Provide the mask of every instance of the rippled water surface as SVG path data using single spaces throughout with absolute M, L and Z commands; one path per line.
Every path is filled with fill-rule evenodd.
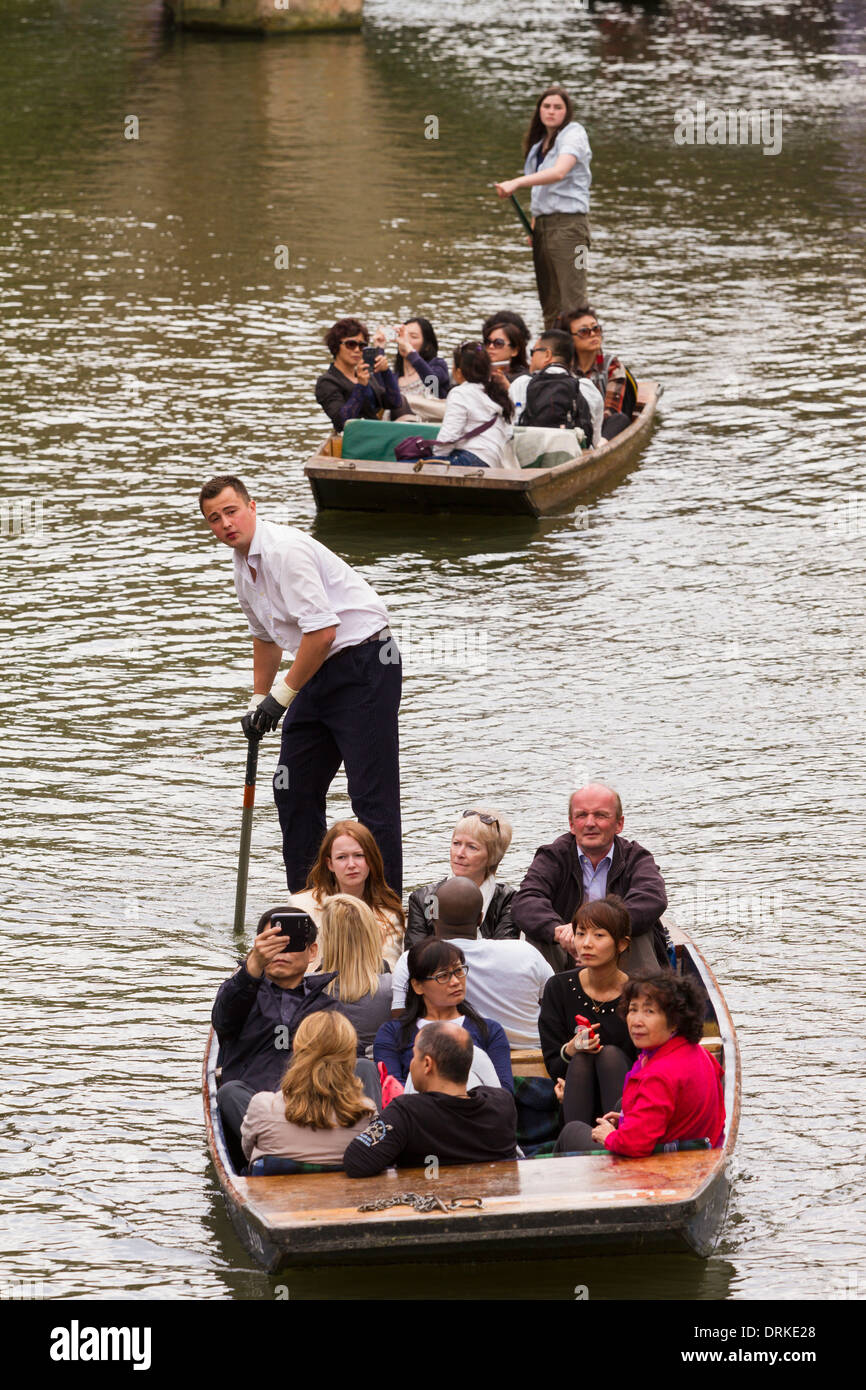
M 441 871 L 454 815 L 478 797 L 500 806 L 516 826 L 502 876 L 518 881 L 536 845 L 562 832 L 570 785 L 593 774 L 620 788 L 629 833 L 656 854 L 677 917 L 692 926 L 728 997 L 744 1054 L 744 1110 L 729 1217 L 712 1259 L 542 1261 L 500 1267 L 307 1274 L 291 1296 L 405 1293 L 569 1298 L 579 1282 L 596 1298 L 821 1298 L 866 1291 L 863 1218 L 863 841 L 864 269 L 866 262 L 866 7 L 854 0 L 575 6 L 557 2 L 368 0 L 362 33 L 265 42 L 166 33 L 138 0 L 8 1 L 2 13 L 0 144 L 0 454 L 4 558 L 4 955 L 2 1041 L 3 1282 L 43 1279 L 47 1297 L 269 1298 L 273 1287 L 233 1237 L 207 1157 L 197 1082 L 211 1000 L 234 960 L 231 919 L 244 750 L 236 721 L 250 683 L 249 653 L 227 560 L 196 517 L 196 489 L 214 471 L 241 472 L 269 517 L 309 527 L 380 590 L 408 648 L 401 720 L 408 885 Z M 539 521 L 316 515 L 302 465 L 325 430 L 311 390 L 325 363 L 322 330 L 346 310 L 375 322 L 424 312 L 447 348 L 505 302 L 539 324 L 527 249 L 491 183 L 519 172 L 519 141 L 536 93 L 554 78 L 569 85 L 593 146 L 591 293 L 612 346 L 666 388 L 659 426 L 635 469 L 573 514 Z M 783 149 L 675 145 L 675 113 L 697 103 L 781 112 Z M 264 787 L 256 817 L 249 901 L 263 905 L 283 884 L 274 813 Z M 349 809 L 340 783 L 329 810 Z

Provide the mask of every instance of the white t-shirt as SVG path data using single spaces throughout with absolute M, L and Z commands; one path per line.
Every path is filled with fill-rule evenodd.
M 539 1047 L 538 1018 L 541 999 L 545 985 L 554 972 L 542 955 L 529 942 L 511 939 L 501 940 L 473 939 L 453 938 L 463 952 L 469 969 L 466 979 L 466 999 L 482 1017 L 498 1021 L 505 1030 L 511 1049 Z M 393 973 L 392 1010 L 404 1009 L 409 980 L 406 951 L 401 957 Z
M 465 449 L 475 454 L 490 467 L 513 466 L 506 454 L 506 447 L 512 435 L 511 427 L 504 420 L 501 409 L 486 393 L 479 383 L 464 382 L 451 389 L 446 399 L 444 416 L 434 448 L 436 458 L 445 458 L 452 449 Z M 463 436 L 492 418 L 493 424 L 467 441 Z
M 477 1086 L 484 1086 L 496 1088 L 501 1088 L 501 1083 L 489 1055 L 476 1045 L 473 1045 L 473 1058 L 468 1079 L 466 1083 L 467 1089 L 471 1089 Z M 405 1084 L 404 1092 L 408 1094 L 416 1092 L 410 1072 Z M 421 1018 L 417 1020 L 419 1027 L 434 1021 L 426 1018 Z M 465 1019 L 461 1016 L 455 1022 L 465 1027 Z
M 273 643 L 294 656 L 304 634 L 335 625 L 338 629 L 328 657 L 373 635 L 389 624 L 387 610 L 374 589 L 340 558 L 300 529 L 258 520 L 247 558 L 236 551 L 233 556 L 235 585 L 239 601 L 248 621 L 251 636 Z M 256 571 L 256 579 L 251 575 L 250 564 Z

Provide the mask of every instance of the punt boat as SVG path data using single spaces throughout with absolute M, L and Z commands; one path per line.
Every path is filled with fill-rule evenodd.
M 564 454 L 553 450 L 519 466 L 494 470 L 396 461 L 392 443 L 411 434 L 435 434 L 435 427 L 397 422 L 348 421 L 344 435 L 329 434 L 304 467 L 318 510 L 329 509 L 406 512 L 465 512 L 541 516 L 567 507 L 575 498 L 621 475 L 633 463 L 649 437 L 663 386 L 657 382 L 639 381 L 637 405 L 631 424 L 619 435 L 594 449 L 566 448 Z M 445 402 L 409 400 L 423 419 L 441 418 Z M 376 449 L 376 430 L 383 443 Z
M 217 1105 L 217 1040 L 211 1029 L 203 1066 L 203 1101 L 209 1149 L 232 1223 L 247 1251 L 271 1273 L 285 1266 L 407 1263 L 417 1260 L 500 1260 L 544 1253 L 548 1257 L 618 1253 L 690 1251 L 704 1257 L 712 1250 L 725 1215 L 740 1108 L 740 1061 L 732 1020 L 712 972 L 691 937 L 667 921 L 677 954 L 677 969 L 694 977 L 707 1002 L 703 1044 L 715 1054 L 725 1070 L 726 1132 L 722 1148 L 661 1153 L 637 1160 L 602 1154 L 497 1162 L 442 1168 L 436 1181 L 427 1181 L 424 1170 L 392 1169 L 372 1179 L 352 1179 L 334 1172 L 271 1177 L 241 1177 L 231 1159 Z M 547 1075 L 540 1052 L 513 1052 L 512 1063 L 516 1075 Z M 440 1199 L 436 1211 L 417 1211 L 410 1206 L 389 1204 L 408 1192 Z

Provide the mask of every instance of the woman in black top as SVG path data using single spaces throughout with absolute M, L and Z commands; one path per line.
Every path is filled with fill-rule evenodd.
M 481 938 L 494 939 L 519 938 L 519 931 L 512 919 L 511 905 L 517 886 L 495 882 L 496 871 L 511 842 L 513 827 L 500 815 L 479 809 L 467 809 L 452 833 L 450 849 L 450 873 L 456 877 L 468 876 L 481 890 L 486 909 L 478 933 Z M 408 949 L 434 934 L 435 893 L 445 880 L 441 878 L 417 889 L 409 895 L 404 947 Z
M 600 1116 L 615 1109 L 621 1097 L 624 1077 L 638 1056 L 618 1007 L 629 976 L 619 968 L 619 958 L 630 942 L 630 917 L 623 901 L 614 894 L 604 899 L 582 903 L 572 922 L 582 968 L 555 975 L 545 986 L 539 1018 L 539 1032 L 547 1071 L 557 1084 L 557 1093 L 562 1101 L 564 1124 L 577 1119 L 593 1125 Z M 590 1028 L 576 1023 L 576 1015 L 589 1020 Z
M 409 406 L 401 395 L 398 381 L 381 349 L 371 368 L 363 359 L 363 350 L 370 343 L 367 327 L 357 319 L 347 318 L 334 324 L 326 335 L 325 342 L 334 360 L 329 368 L 316 382 L 316 398 L 331 421 L 335 431 L 340 434 L 348 420 L 357 418 L 374 419 L 385 409 L 390 410 L 393 419 L 410 413 Z

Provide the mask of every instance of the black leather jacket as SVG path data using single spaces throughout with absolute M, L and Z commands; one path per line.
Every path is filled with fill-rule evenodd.
M 404 939 L 404 950 L 409 949 L 434 933 L 433 916 L 433 898 L 436 892 L 447 879 L 443 878 L 437 882 L 428 884 L 411 893 L 408 900 L 407 924 Z M 517 890 L 515 886 L 497 882 L 490 904 L 481 924 L 479 934 L 482 938 L 493 939 L 519 938 L 520 933 L 512 918 L 511 903 Z

